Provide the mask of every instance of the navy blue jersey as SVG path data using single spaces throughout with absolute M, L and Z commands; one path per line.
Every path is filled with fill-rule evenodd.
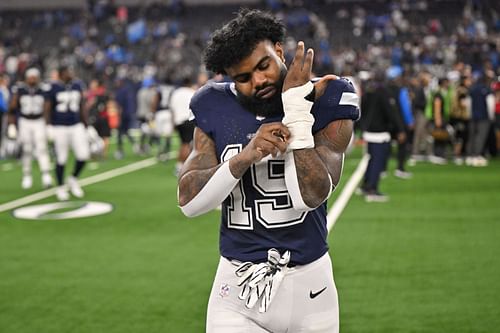
M 56 125 L 63 125 L 68 126 L 76 124 L 80 122 L 81 103 L 83 96 L 84 86 L 82 82 L 77 80 L 73 80 L 66 84 L 62 82 L 53 82 L 50 89 L 47 94 L 47 98 L 51 103 L 52 108 L 51 113 L 51 124 Z
M 300 212 L 293 209 L 284 178 L 284 157 L 273 158 L 269 156 L 249 168 L 233 191 L 222 204 L 222 212 L 220 232 L 220 254 L 227 258 L 243 261 L 262 262 L 267 260 L 267 249 L 276 248 L 281 252 L 291 250 L 291 264 L 307 264 L 321 257 L 327 250 L 326 203 L 311 212 Z M 190 106 L 195 118 L 196 125 L 215 141 L 217 155 L 219 162 L 227 160 L 241 151 L 249 142 L 254 134 L 263 123 L 282 121 L 282 115 L 262 119 L 247 111 L 239 104 L 231 87 L 232 83 L 209 83 L 198 91 L 192 99 Z M 311 111 L 315 119 L 313 133 L 317 132 L 333 121 L 341 119 L 357 120 L 359 116 L 359 108 L 353 105 L 354 88 L 350 82 L 342 79 L 330 82 L 323 96 L 315 102 Z
M 44 102 L 47 91 L 47 86 L 42 84 L 32 87 L 22 82 L 12 87 L 12 93 L 18 95 L 18 112 L 21 117 L 32 119 L 37 119 L 42 117 L 44 108 Z

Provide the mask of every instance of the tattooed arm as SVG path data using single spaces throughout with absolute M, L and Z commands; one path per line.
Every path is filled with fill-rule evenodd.
M 339 182 L 342 170 L 344 153 L 351 139 L 353 128 L 353 120 L 338 120 L 331 123 L 326 127 L 314 136 L 315 144 L 315 148 L 309 149 L 294 150 L 293 154 L 300 193 L 304 202 L 308 207 L 315 208 L 322 204 Z
M 290 144 L 294 153 L 287 153 L 285 160 L 285 180 L 294 208 L 298 210 L 311 210 L 322 204 L 328 197 L 339 181 L 342 169 L 344 153 L 352 136 L 353 126 L 352 120 L 334 120 L 313 136 L 312 129 L 314 118 L 310 115 L 311 97 L 316 101 L 324 94 L 330 81 L 339 79 L 334 75 L 326 75 L 314 83 L 314 87 L 311 93 L 302 100 L 300 95 L 305 93 L 296 87 L 307 89 L 311 75 L 314 52 L 311 48 L 304 54 L 305 47 L 303 42 L 298 42 L 296 53 L 285 78 L 282 97 L 285 115 L 283 121 L 291 126 L 292 139 L 299 141 L 299 145 Z M 287 92 L 293 88 L 294 96 Z M 352 103 L 352 101 L 344 101 L 343 103 Z
M 274 133 L 280 132 L 286 138 L 289 134 L 285 126 L 278 122 L 262 125 L 247 146 L 239 153 L 226 162 L 219 163 L 216 154 L 215 144 L 211 138 L 199 128 L 195 128 L 193 143 L 193 150 L 184 165 L 179 177 L 178 198 L 180 207 L 187 216 L 194 216 L 202 214 L 218 206 L 231 192 L 239 180 L 250 166 L 270 154 L 274 156 L 281 152 L 286 152 L 287 144 Z

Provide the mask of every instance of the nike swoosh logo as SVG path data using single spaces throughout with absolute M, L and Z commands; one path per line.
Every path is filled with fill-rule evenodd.
M 327 289 L 327 287 L 325 287 L 319 291 L 315 293 L 314 294 L 311 290 L 310 293 L 310 295 L 309 295 L 311 299 L 314 299 L 315 298 Z

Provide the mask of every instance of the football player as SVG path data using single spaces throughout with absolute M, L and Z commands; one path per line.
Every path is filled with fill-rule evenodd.
M 84 196 L 84 192 L 78 183 L 77 179 L 90 155 L 90 148 L 86 130 L 87 122 L 87 116 L 83 106 L 83 97 L 84 85 L 80 80 L 74 79 L 74 75 L 72 69 L 63 65 L 59 70 L 59 81 L 53 82 L 47 95 L 45 107 L 50 116 L 50 122 L 52 126 L 54 144 L 56 155 L 56 174 L 58 186 L 56 193 L 57 198 L 62 201 L 69 199 L 68 186 L 70 191 L 75 197 L 80 198 Z M 64 172 L 70 147 L 72 149 L 76 160 L 74 169 L 71 176 L 67 180 L 67 187 L 64 182 Z
M 210 83 L 201 88 L 192 99 L 190 106 L 196 122 L 192 152 L 181 170 L 178 192 L 180 208 L 186 216 L 196 216 L 222 205 L 219 249 L 221 256 L 208 304 L 207 319 L 207 332 L 339 332 L 338 301 L 327 244 L 326 201 L 338 183 L 341 175 L 345 150 L 351 138 L 354 120 L 359 118 L 358 98 L 350 82 L 330 74 L 316 80 L 310 80 L 314 52 L 311 48 L 306 51 L 303 41 L 298 43 L 293 62 L 286 68 L 283 44 L 285 27 L 269 13 L 243 9 L 235 18 L 214 33 L 205 51 L 204 60 L 207 69 L 228 75 L 234 83 Z
M 174 86 L 165 81 L 165 84 L 158 87 L 151 106 L 153 115 L 153 121 L 150 123 L 153 124 L 153 133 L 158 139 L 158 152 L 157 156 L 160 161 L 167 161 L 171 145 L 171 138 L 173 130 L 172 112 L 169 107 L 169 102 Z
M 178 87 L 172 94 L 170 101 L 170 106 L 172 110 L 174 119 L 175 128 L 179 134 L 181 145 L 179 149 L 176 166 L 176 175 L 180 172 L 183 164 L 189 155 L 191 150 L 191 143 L 193 139 L 194 126 L 194 122 L 190 119 L 191 113 L 189 106 L 190 101 L 195 92 L 192 86 L 191 80 L 188 77 L 183 80 L 182 86 Z
M 40 71 L 36 68 L 29 68 L 25 73 L 25 81 L 17 84 L 12 87 L 12 98 L 9 107 L 9 127 L 8 131 L 11 137 L 15 137 L 17 131 L 19 136 L 19 140 L 22 146 L 22 164 L 23 176 L 21 184 L 23 189 L 27 189 L 31 188 L 33 183 L 32 174 L 32 159 L 34 156 L 37 158 L 42 177 L 42 184 L 46 189 L 52 185 L 52 178 L 50 174 L 50 164 L 49 155 L 47 147 L 46 124 L 46 114 L 44 117 L 44 102 L 46 91 L 46 87 L 40 81 Z M 14 128 L 18 114 L 18 131 Z

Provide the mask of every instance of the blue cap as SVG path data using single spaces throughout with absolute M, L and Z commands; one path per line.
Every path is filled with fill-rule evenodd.
M 389 79 L 394 79 L 402 75 L 403 70 L 402 69 L 400 66 L 390 66 L 386 71 L 386 77 Z
M 147 77 L 143 79 L 142 86 L 145 87 L 149 87 L 155 84 L 155 81 L 153 77 Z

